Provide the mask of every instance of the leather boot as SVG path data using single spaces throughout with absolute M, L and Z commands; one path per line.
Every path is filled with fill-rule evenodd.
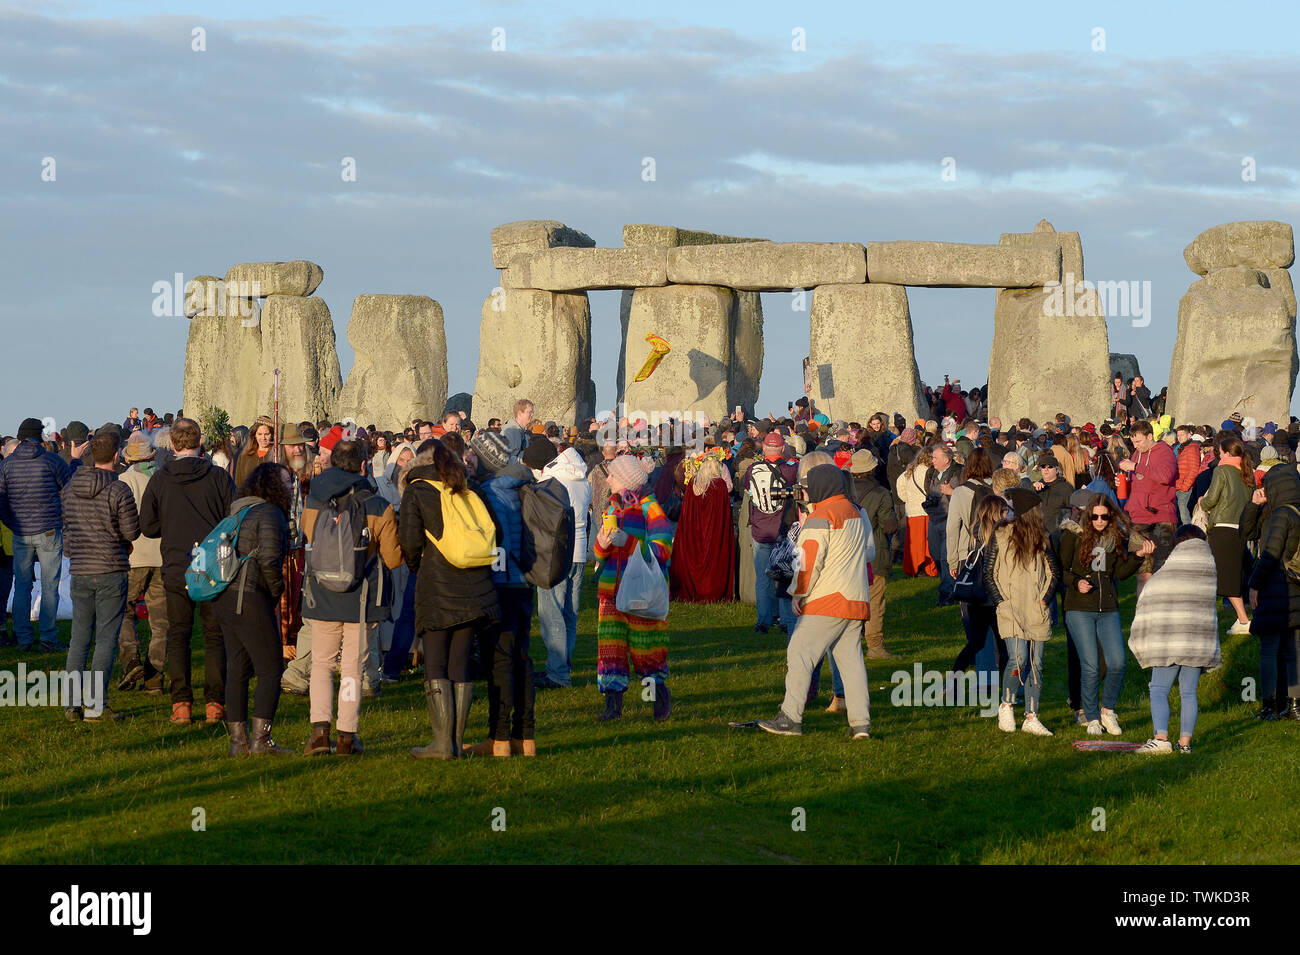
M 271 737 L 272 721 L 255 717 L 252 720 L 252 732 L 250 750 L 251 755 L 292 755 L 292 751 L 277 745 Z
M 1279 719 L 1283 720 L 1300 722 L 1300 700 L 1290 697 L 1287 701 L 1287 708 L 1279 714 Z
M 360 738 L 358 734 L 340 730 L 338 736 L 338 740 L 335 752 L 338 755 L 349 755 L 358 756 L 364 754 L 364 749 Z
M 525 739 L 521 740 L 511 739 L 509 742 L 511 756 L 521 756 L 536 757 L 536 748 L 535 739 Z
M 473 697 L 474 683 L 457 683 L 453 685 L 454 709 L 454 726 L 453 730 L 454 744 L 454 751 L 457 757 L 463 756 L 463 740 L 465 728 L 467 724 Z
M 313 726 L 312 734 L 304 750 L 304 754 L 309 756 L 322 755 L 329 755 L 333 750 L 333 745 L 331 741 L 329 723 Z
M 412 748 L 411 753 L 414 758 L 455 759 L 455 753 L 452 732 L 453 709 L 452 686 L 449 680 L 442 679 L 424 682 L 426 702 L 432 733 L 432 741 L 424 747 Z
M 601 721 L 609 721 L 621 718 L 624 691 L 609 691 L 605 693 L 606 699 L 606 707 L 604 711 L 598 718 Z
M 248 732 L 248 724 L 244 722 L 227 722 L 230 740 L 230 756 L 243 756 L 250 755 L 250 742 Z
M 1281 715 L 1277 702 L 1274 698 L 1268 697 L 1261 700 L 1261 707 L 1255 718 L 1265 721 L 1276 721 Z

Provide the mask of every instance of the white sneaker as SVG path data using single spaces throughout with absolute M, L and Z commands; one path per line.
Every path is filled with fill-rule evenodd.
M 1079 709 L 1075 711 L 1076 723 L 1081 726 L 1086 726 L 1088 722 L 1084 709 Z
M 1027 716 L 1022 723 L 1021 730 L 1034 735 L 1045 736 L 1051 736 L 1055 735 L 1035 716 Z
M 1169 754 L 1173 751 L 1171 743 L 1167 740 L 1153 739 L 1148 740 L 1134 752 L 1138 754 L 1150 755 L 1151 754 Z
M 1103 735 L 1103 728 L 1101 722 L 1098 720 L 1088 721 L 1086 725 L 1086 732 L 1090 735 Z
M 1250 621 L 1235 621 L 1227 632 L 1230 635 L 1250 634 Z
M 1100 712 L 1100 722 L 1105 731 L 1111 735 L 1121 735 L 1122 730 L 1114 713 Z
M 1005 732 L 1016 732 L 1016 724 L 1013 705 L 1008 703 L 1003 703 L 999 705 L 997 721 L 999 729 Z

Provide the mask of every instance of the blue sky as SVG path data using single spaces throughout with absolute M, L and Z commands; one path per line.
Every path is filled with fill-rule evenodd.
M 996 243 L 999 232 L 1031 230 L 1040 217 L 1082 234 L 1088 278 L 1152 282 L 1152 324 L 1110 320 L 1111 350 L 1137 353 L 1151 385 L 1166 383 L 1179 299 L 1193 278 L 1181 250 L 1203 228 L 1240 218 L 1296 219 L 1300 182 L 1291 124 L 1300 111 L 1300 70 L 1293 61 L 1300 14 L 1290 6 L 1251 5 L 1249 17 L 1206 4 L 925 4 L 656 4 L 610 16 L 608 4 L 254 4 L 237 0 L 199 9 L 157 2 L 20 4 L 0 11 L 0 254 L 9 269 L 0 315 L 12 355 L 0 379 L 0 432 L 27 415 L 119 420 L 130 405 L 173 409 L 180 403 L 185 320 L 152 315 L 152 284 L 175 274 L 220 274 L 237 261 L 310 258 L 326 270 L 321 294 L 334 316 L 344 374 L 353 361 L 344 336 L 353 297 L 376 292 L 431 294 L 446 311 L 451 391 L 473 391 L 480 303 L 499 281 L 490 261 L 490 228 L 517 218 L 557 218 L 615 247 L 625 222 L 654 222 L 783 240 L 923 239 Z M 922 378 L 983 382 L 992 334 L 993 292 L 912 290 L 911 305 Z M 776 409 L 798 391 L 809 326 L 783 296 L 765 295 L 767 355 L 759 406 Z M 612 400 L 618 344 L 618 293 L 592 293 L 595 379 L 602 408 Z M 343 156 L 357 158 L 357 183 L 340 181 Z M 207 51 L 190 51 L 192 27 L 207 29 Z M 642 157 L 656 157 L 657 181 L 640 180 Z M 56 157 L 57 182 L 40 180 L 43 157 Z M 490 50 L 493 27 L 505 29 L 506 52 Z M 1257 180 L 1242 182 L 1242 157 L 1256 161 Z M 957 180 L 941 180 L 940 162 L 956 159 Z M 807 51 L 791 50 L 793 29 L 804 29 Z M 1105 51 L 1093 51 L 1094 28 L 1105 29 Z

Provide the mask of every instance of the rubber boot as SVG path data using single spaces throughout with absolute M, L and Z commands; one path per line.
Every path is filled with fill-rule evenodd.
M 271 737 L 272 721 L 255 717 L 252 720 L 252 733 L 250 749 L 251 755 L 292 755 L 292 751 L 277 745 Z
M 606 691 L 606 707 L 604 711 L 598 718 L 601 721 L 611 721 L 621 718 L 622 714 L 622 707 L 624 691 Z
M 453 708 L 452 687 L 449 680 L 442 679 L 424 682 L 427 709 L 432 732 L 432 740 L 427 746 L 411 749 L 412 756 L 416 758 L 429 758 L 447 760 L 455 758 L 455 752 L 452 731 Z
M 473 697 L 474 683 L 455 683 L 453 687 L 454 709 L 454 726 L 453 730 L 454 746 L 454 752 L 457 757 L 463 756 L 463 740 L 465 728 L 467 724 Z
M 244 722 L 227 722 L 230 740 L 230 756 L 243 756 L 250 755 L 250 742 L 248 732 L 248 724 Z

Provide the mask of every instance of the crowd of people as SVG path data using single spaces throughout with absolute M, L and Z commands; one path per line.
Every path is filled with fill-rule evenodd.
M 1152 735 L 1139 753 L 1190 752 L 1200 674 L 1220 664 L 1219 599 L 1236 615 L 1228 634 L 1253 633 L 1260 645 L 1261 718 L 1300 720 L 1300 474 L 1294 462 L 1300 423 L 1252 428 L 1235 414 L 1215 426 L 1172 421 L 1140 379 L 1115 378 L 1111 419 L 1098 423 L 989 419 L 983 389 L 925 388 L 932 416 L 911 421 L 880 410 L 863 422 L 833 420 L 803 396 L 780 417 L 718 421 L 589 420 L 569 426 L 534 421 L 530 400 L 480 429 L 461 411 L 392 431 L 328 421 L 277 424 L 266 416 L 227 432 L 149 409 L 93 430 L 76 421 L 52 435 L 31 417 L 1 447 L 2 591 L 14 601 L 6 642 L 24 651 L 67 652 L 67 669 L 96 677 L 107 693 L 120 655 L 117 692 L 170 693 L 172 723 L 196 720 L 191 654 L 196 618 L 204 644 L 203 720 L 228 726 L 230 754 L 289 754 L 271 735 L 282 691 L 310 697 L 308 755 L 359 755 L 362 700 L 421 669 L 432 741 L 411 751 L 416 758 L 535 755 L 534 693 L 571 686 L 585 566 L 595 560 L 598 720 L 621 719 L 628 690 L 639 688 L 657 720 L 669 718 L 669 606 L 744 600 L 755 606 L 755 632 L 788 635 L 786 691 L 776 718 L 755 722 L 770 733 L 797 736 L 829 662 L 829 711 L 846 715 L 852 738 L 868 738 L 871 725 L 865 659 L 893 658 L 883 641 L 890 575 L 935 577 L 937 606 L 957 605 L 965 637 L 952 669 L 963 673 L 992 645 L 1000 687 L 997 727 L 1031 734 L 1054 735 L 1041 718 L 1044 651 L 1059 624 L 1067 637 L 1068 705 L 1084 735 L 1120 735 L 1118 706 L 1127 661 L 1118 585 L 1135 576 L 1138 598 L 1127 647 L 1150 674 Z M 59 642 L 56 615 L 62 560 L 67 555 L 72 607 L 71 643 Z M 485 740 L 465 743 L 476 678 L 487 682 Z M 105 698 L 97 708 L 68 706 L 68 720 L 120 719 Z M 528 646 L 535 613 L 547 654 L 536 670 Z M 1179 736 L 1171 742 L 1169 695 L 1176 681 L 1181 693 Z M 36 564 L 40 565 L 40 607 L 31 613 Z

